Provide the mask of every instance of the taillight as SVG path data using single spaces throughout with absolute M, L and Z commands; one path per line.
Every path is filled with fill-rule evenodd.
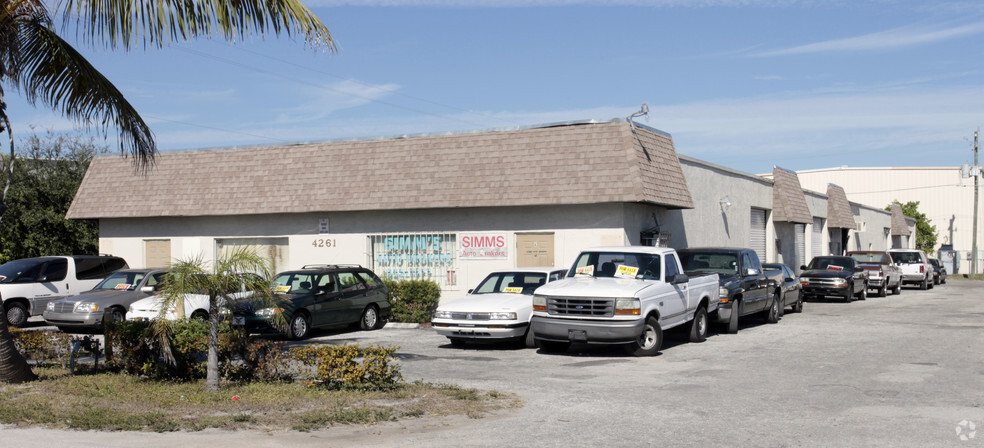
M 920 273 L 924 273 L 925 271 L 925 266 L 921 265 L 920 268 Z

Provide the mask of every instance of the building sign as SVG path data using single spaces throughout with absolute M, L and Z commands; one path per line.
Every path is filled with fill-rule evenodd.
M 378 275 L 396 280 L 432 279 L 441 285 L 452 286 L 456 284 L 457 239 L 454 233 L 408 233 L 406 234 L 379 234 L 369 235 L 369 265 Z
M 319 234 L 326 234 L 330 233 L 329 230 L 329 219 L 327 218 L 320 218 L 319 223 Z
M 506 242 L 507 238 L 505 233 L 463 233 L 459 235 L 459 258 L 496 259 L 507 258 L 508 255 Z

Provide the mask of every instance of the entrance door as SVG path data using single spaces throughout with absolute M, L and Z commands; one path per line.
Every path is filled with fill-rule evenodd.
M 532 233 L 528 234 L 516 234 L 517 248 L 517 267 L 550 267 L 555 265 L 554 258 L 554 233 Z
M 144 240 L 145 250 L 145 267 L 152 268 L 169 267 L 171 264 L 171 241 L 168 239 L 162 239 L 160 240 Z

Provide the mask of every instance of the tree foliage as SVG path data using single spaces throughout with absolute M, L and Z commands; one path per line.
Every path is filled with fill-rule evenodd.
M 15 259 L 51 255 L 93 254 L 98 252 L 98 228 L 96 220 L 69 220 L 64 217 L 93 157 L 107 149 L 95 145 L 92 139 L 85 139 L 79 136 L 56 136 L 50 133 L 43 136 L 32 135 L 22 145 L 16 161 L 18 168 L 15 172 L 6 203 L 9 208 L 4 215 L 5 225 L 0 228 L 0 263 Z
M 938 239 L 936 226 L 931 223 L 924 213 L 919 212 L 918 207 L 921 201 L 910 201 L 903 204 L 896 199 L 892 204 L 897 204 L 901 207 L 903 214 L 916 220 L 916 233 L 915 238 L 916 244 L 916 248 L 921 250 L 932 256 Z M 891 212 L 891 204 L 885 209 Z

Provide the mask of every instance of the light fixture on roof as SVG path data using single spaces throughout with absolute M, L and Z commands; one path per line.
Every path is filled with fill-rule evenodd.
M 648 119 L 648 114 L 649 110 L 647 104 L 643 103 L 640 110 L 630 115 L 626 119 L 630 124 L 630 125 L 634 130 L 634 125 L 633 118 L 639 116 L 645 115 Z

